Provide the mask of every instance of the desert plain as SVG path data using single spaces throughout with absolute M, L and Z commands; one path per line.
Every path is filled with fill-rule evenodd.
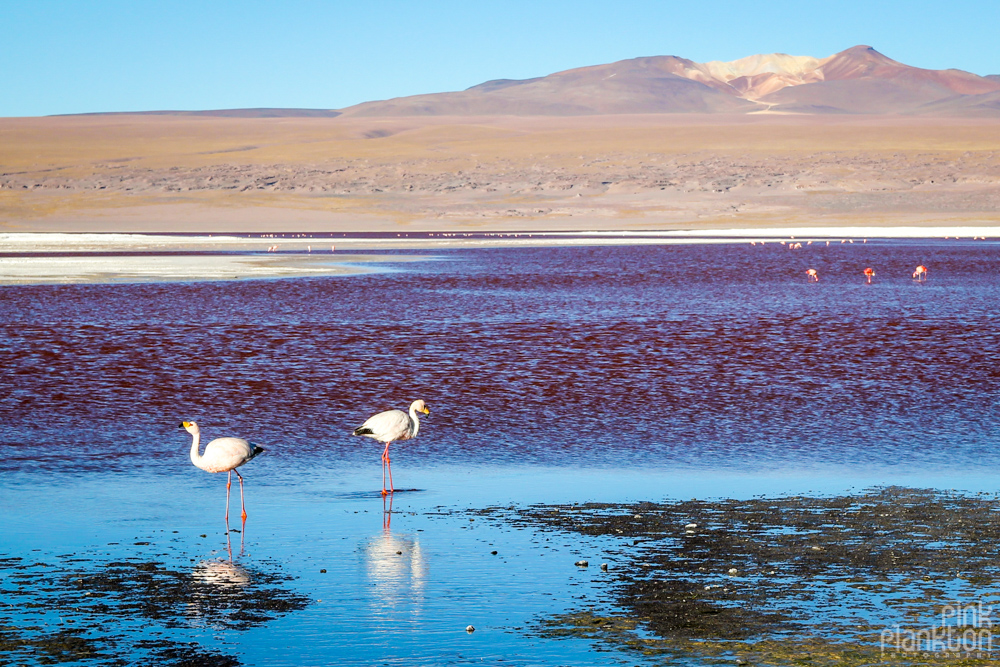
M 178 114 L 116 114 L 0 119 L 0 232 L 157 232 L 190 233 L 299 231 L 303 232 L 665 230 L 741 229 L 759 227 L 1000 226 L 1000 119 L 846 115 L 746 114 L 654 114 L 579 116 L 242 117 Z

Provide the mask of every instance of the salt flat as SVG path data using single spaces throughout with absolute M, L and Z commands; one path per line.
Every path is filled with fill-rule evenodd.
M 372 264 L 426 260 L 428 255 L 397 255 L 361 254 L 357 251 L 413 250 L 431 253 L 436 249 L 505 247 L 642 246 L 685 244 L 778 243 L 794 240 L 807 243 L 865 242 L 869 239 L 996 238 L 1000 233 L 1000 226 L 982 225 L 957 227 L 938 226 L 882 227 L 787 227 L 652 231 L 434 233 L 380 237 L 362 236 L 330 238 L 299 233 L 286 236 L 270 234 L 257 236 L 67 233 L 0 233 L 0 285 L 216 280 L 343 275 L 377 270 Z
M 358 274 L 378 270 L 373 265 L 380 262 L 412 261 L 418 257 L 351 255 L 335 259 L 329 256 L 301 254 L 269 255 L 218 255 L 214 254 L 164 255 L 146 254 L 136 255 L 96 254 L 82 252 L 72 256 L 31 255 L 0 258 L 0 285 L 43 284 L 149 282 L 258 279 Z

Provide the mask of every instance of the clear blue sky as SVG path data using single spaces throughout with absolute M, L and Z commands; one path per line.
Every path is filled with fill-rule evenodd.
M 0 116 L 29 116 L 79 112 L 264 107 L 338 108 L 369 100 L 461 89 L 495 78 L 528 78 L 570 68 L 647 55 L 677 55 L 697 61 L 732 60 L 756 53 L 826 56 L 857 44 L 867 44 L 906 64 L 932 69 L 959 68 L 979 74 L 1000 74 L 1000 0 L 874 0 L 729 2 L 718 0 L 513 1 L 427 0 L 420 2 L 286 0 L 225 2 L 174 0 L 0 0 Z

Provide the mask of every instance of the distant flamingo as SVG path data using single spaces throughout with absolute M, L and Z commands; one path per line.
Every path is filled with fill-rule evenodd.
M 864 275 L 866 276 L 868 285 L 872 283 L 872 279 L 875 275 L 875 271 L 870 266 L 864 270 Z
M 214 439 L 207 444 L 203 455 L 199 454 L 200 430 L 198 423 L 185 421 L 179 425 L 193 435 L 193 441 L 190 454 L 192 463 L 203 470 L 213 473 L 220 472 L 228 472 L 226 511 L 226 522 L 228 527 L 229 498 L 232 472 L 236 471 L 240 483 L 242 519 L 245 523 L 246 516 L 243 492 L 243 479 L 236 468 L 248 462 L 266 450 L 241 438 L 227 437 Z
M 818 272 L 814 269 L 809 269 L 806 271 L 808 278 L 808 282 L 819 282 Z
M 924 265 L 920 265 L 916 267 L 912 277 L 920 281 L 924 281 L 927 279 L 928 269 Z

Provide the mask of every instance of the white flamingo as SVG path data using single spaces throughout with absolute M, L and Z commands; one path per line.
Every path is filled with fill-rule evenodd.
M 371 417 L 353 431 L 353 435 L 370 437 L 386 444 L 382 455 L 383 471 L 383 481 L 382 496 L 394 492 L 391 473 L 391 462 L 389 456 L 389 446 L 391 442 L 411 439 L 417 436 L 419 429 L 420 423 L 417 413 L 429 414 L 430 411 L 423 400 L 416 400 L 410 406 L 408 414 L 400 410 L 390 410 L 379 413 Z M 386 468 L 388 469 L 389 481 L 389 492 L 385 487 Z
M 232 472 L 236 471 L 240 484 L 242 519 L 245 523 L 247 516 L 245 509 L 243 490 L 243 479 L 236 468 L 248 462 L 266 450 L 241 438 L 229 437 L 218 438 L 211 441 L 205 446 L 204 454 L 199 454 L 200 434 L 200 429 L 197 423 L 185 421 L 179 425 L 193 435 L 193 440 L 190 455 L 193 464 L 199 468 L 211 473 L 228 472 L 226 510 L 225 518 L 228 527 L 229 502 Z

